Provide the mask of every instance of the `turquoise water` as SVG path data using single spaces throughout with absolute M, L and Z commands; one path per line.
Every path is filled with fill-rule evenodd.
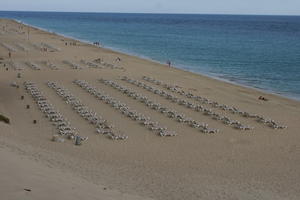
M 167 59 L 171 61 L 176 67 L 226 80 L 240 84 L 261 89 L 292 98 L 300 100 L 300 16 L 250 16 L 228 15 L 199 15 L 153 14 L 124 14 L 102 13 L 72 13 L 50 12 L 4 12 L 0 12 L 0 17 L 13 18 L 41 28 L 90 42 L 98 41 L 106 47 L 165 63 Z

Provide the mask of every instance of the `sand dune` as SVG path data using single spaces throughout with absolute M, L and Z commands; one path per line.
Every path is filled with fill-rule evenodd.
M 11 20 L 1 19 L 0 52 L 1 63 L 0 68 L 0 113 L 10 118 L 10 125 L 0 122 L 0 177 L 0 199 L 163 199 L 293 199 L 300 197 L 300 156 L 299 135 L 300 103 L 283 97 L 227 83 L 132 56 L 101 48 L 30 27 L 30 36 L 22 33 L 25 26 Z M 33 82 L 57 111 L 76 129 L 76 134 L 89 139 L 80 146 L 74 145 L 74 141 L 62 136 L 65 140 L 63 143 L 50 141 L 53 135 L 59 134 L 58 129 L 38 106 L 37 101 L 24 87 L 24 82 Z M 98 120 L 96 125 L 90 122 L 94 118 L 84 111 L 92 111 L 98 118 L 105 119 L 109 125 L 113 125 L 109 131 L 128 136 L 127 140 L 113 140 L 105 135 L 97 133 L 98 129 L 105 130 Z M 81 88 L 74 80 L 86 81 L 89 85 Z M 54 89 L 46 85 L 48 81 L 57 83 L 59 87 Z M 168 137 L 163 133 L 176 133 L 175 137 Z M 9 59 L 8 48 L 14 48 Z M 264 96 L 268 101 L 259 100 L 258 96 Z M 20 87 L 11 87 L 13 82 Z M 32 191 L 24 191 L 28 186 Z

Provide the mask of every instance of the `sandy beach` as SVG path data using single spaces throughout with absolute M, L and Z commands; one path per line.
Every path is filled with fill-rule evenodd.
M 89 44 L 24 25 L 12 20 L 0 19 L 0 114 L 10 118 L 10 125 L 0 121 L 0 199 L 151 199 L 165 200 L 186 199 L 248 199 L 297 200 L 300 195 L 300 134 L 300 102 L 249 88 L 236 85 L 178 69 Z M 75 131 L 71 134 L 62 136 L 59 127 L 47 118 L 38 103 L 30 84 L 42 94 L 52 108 L 64 118 Z M 86 117 L 85 113 L 75 110 L 78 102 L 95 117 L 106 121 L 107 128 L 100 127 L 98 121 L 93 123 L 94 118 Z M 75 145 L 74 137 L 88 138 L 79 145 Z M 53 135 L 58 135 L 62 142 L 51 142 Z M 260 100 L 260 95 L 268 101 Z

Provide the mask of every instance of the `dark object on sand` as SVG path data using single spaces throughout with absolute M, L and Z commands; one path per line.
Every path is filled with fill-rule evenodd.
M 10 124 L 10 119 L 9 118 L 4 116 L 0 114 L 0 121 L 1 121 L 7 124 Z
M 37 120 L 33 120 L 33 123 L 36 124 L 37 122 Z
M 80 136 L 75 136 L 75 145 L 81 145 L 82 140 Z
M 259 100 L 268 101 L 268 99 L 262 96 L 259 96 L 258 100 L 259 98 Z
M 17 76 L 17 78 L 21 78 L 21 73 L 18 73 Z
M 24 191 L 31 192 L 33 190 L 25 188 Z
M 100 63 L 102 63 L 102 59 L 100 58 L 96 58 L 98 59 L 93 60 L 94 62 L 102 64 Z
M 8 68 L 6 68 L 6 71 L 8 71 Z
M 27 105 L 26 108 L 29 109 L 30 107 L 30 105 Z
M 24 96 L 21 96 L 21 100 L 24 100 Z
M 77 135 L 76 137 L 75 135 L 75 145 L 81 145 L 83 140 L 84 141 L 85 141 L 89 138 L 87 137 L 82 137 Z

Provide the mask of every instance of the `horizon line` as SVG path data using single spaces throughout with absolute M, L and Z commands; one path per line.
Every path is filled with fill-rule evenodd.
M 83 13 L 106 14 L 153 14 L 172 15 L 231 15 L 231 16 L 235 15 L 244 16 L 294 16 L 299 17 L 300 15 L 300 14 L 264 14 L 246 13 L 203 13 L 174 13 L 160 12 L 154 13 L 156 12 L 118 12 L 110 11 L 112 12 L 97 11 L 99 12 L 93 11 L 92 12 L 86 11 L 52 11 L 34 10 L 0 10 L 0 12 L 36 12 L 63 13 Z

